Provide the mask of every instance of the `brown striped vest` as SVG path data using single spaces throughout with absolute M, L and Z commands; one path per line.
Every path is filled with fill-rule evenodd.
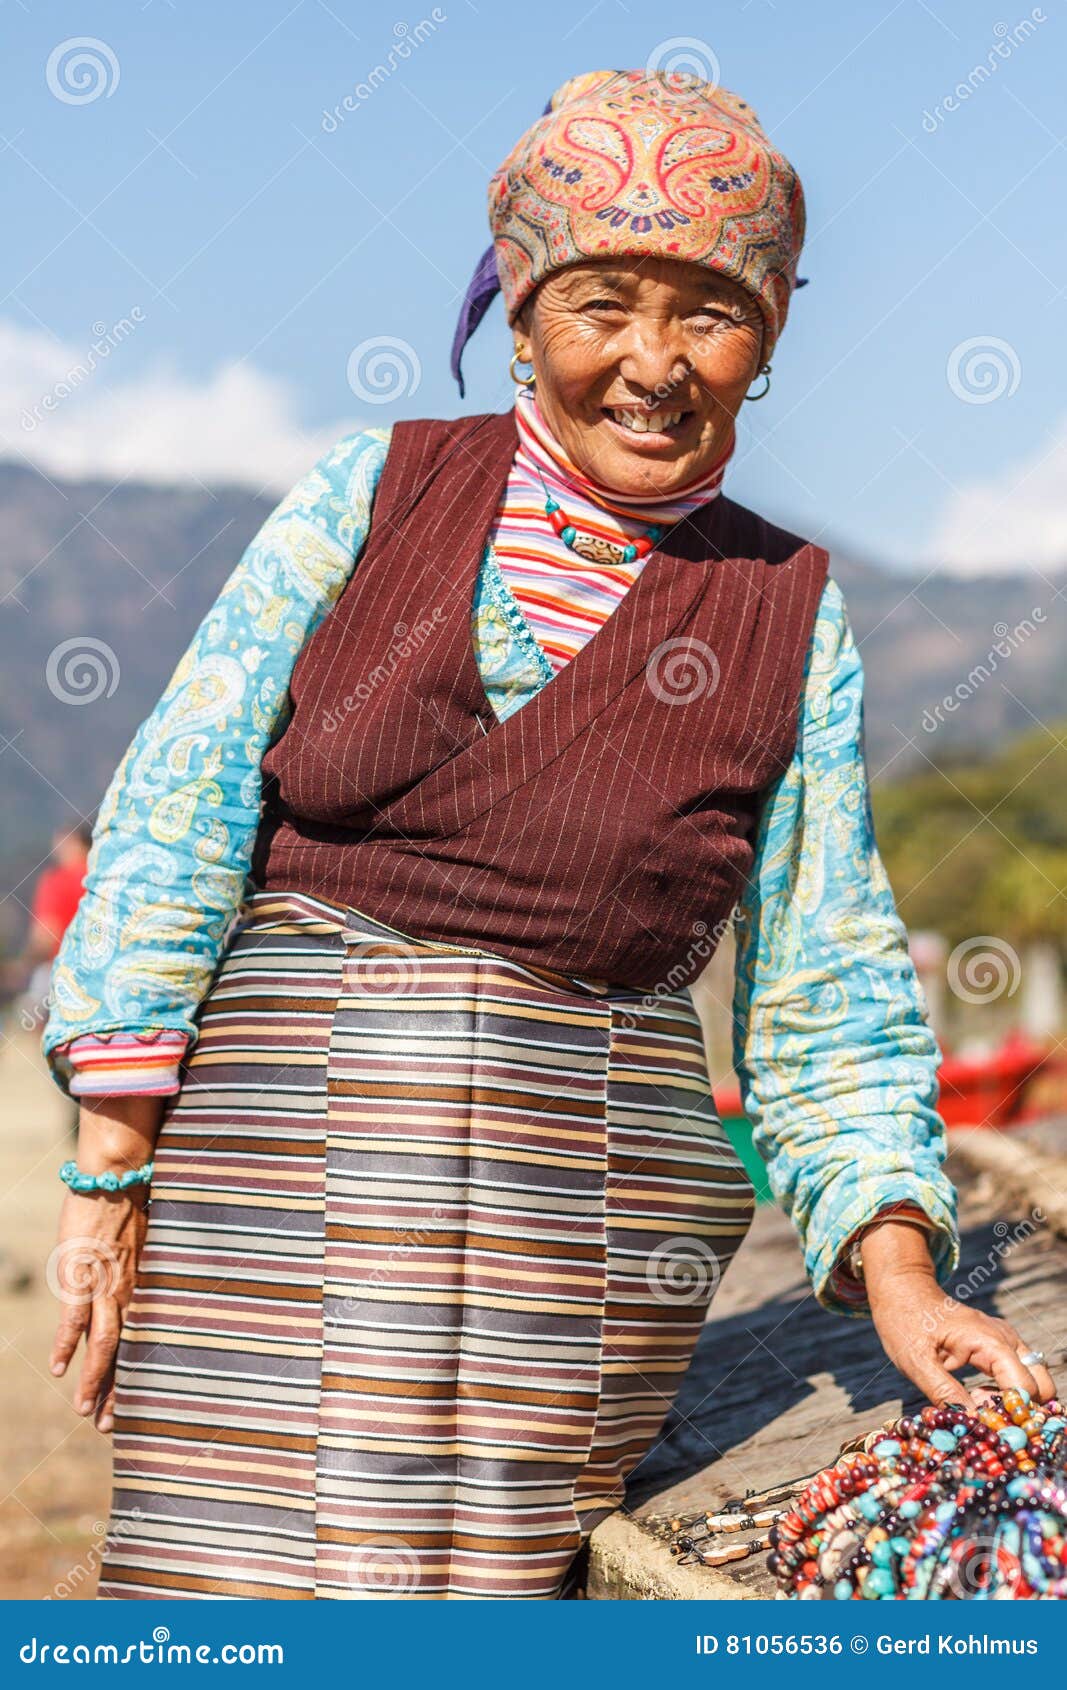
M 504 955 L 535 966 L 642 989 L 687 984 L 705 965 L 750 870 L 761 796 L 786 767 L 795 747 L 803 670 L 828 564 L 827 553 L 721 495 L 667 533 L 616 610 L 571 662 L 506 721 L 497 720 L 483 688 L 472 645 L 472 605 L 478 570 L 516 446 L 514 415 L 510 412 L 449 421 L 415 420 L 394 425 L 365 549 L 338 601 L 302 648 L 291 676 L 291 719 L 263 759 L 264 809 L 251 872 L 258 887 L 302 891 L 344 903 L 409 934 Z

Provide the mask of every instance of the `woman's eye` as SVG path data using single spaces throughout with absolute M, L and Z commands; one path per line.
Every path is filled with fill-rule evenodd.
M 693 331 L 696 335 L 705 337 L 739 329 L 744 326 L 746 319 L 736 314 L 728 308 L 718 308 L 710 307 L 695 314 L 692 324 Z
M 606 298 L 597 298 L 588 302 L 587 308 L 599 310 L 617 310 L 622 309 L 621 303 L 617 300 Z

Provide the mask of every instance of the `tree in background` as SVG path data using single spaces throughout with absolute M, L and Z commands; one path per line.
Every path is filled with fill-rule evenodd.
M 938 930 L 954 945 L 978 933 L 994 934 L 1015 945 L 1048 940 L 1067 958 L 1067 721 L 1037 728 L 1009 742 L 987 760 L 945 763 L 920 775 L 876 786 L 872 801 L 879 846 L 902 916 L 909 928 Z

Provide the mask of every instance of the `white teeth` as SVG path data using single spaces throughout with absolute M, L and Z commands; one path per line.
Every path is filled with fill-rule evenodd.
M 612 410 L 611 415 L 618 424 L 635 432 L 662 432 L 680 421 L 682 413 L 670 413 L 663 411 L 647 412 L 638 412 L 627 410 Z

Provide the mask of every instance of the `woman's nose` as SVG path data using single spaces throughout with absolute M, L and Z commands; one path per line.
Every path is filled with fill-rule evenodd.
M 636 322 L 629 327 L 628 339 L 619 362 L 620 374 L 631 384 L 659 397 L 666 397 L 689 376 L 691 365 L 681 351 L 680 332 L 671 327 L 665 332 L 663 323 L 647 324 Z

